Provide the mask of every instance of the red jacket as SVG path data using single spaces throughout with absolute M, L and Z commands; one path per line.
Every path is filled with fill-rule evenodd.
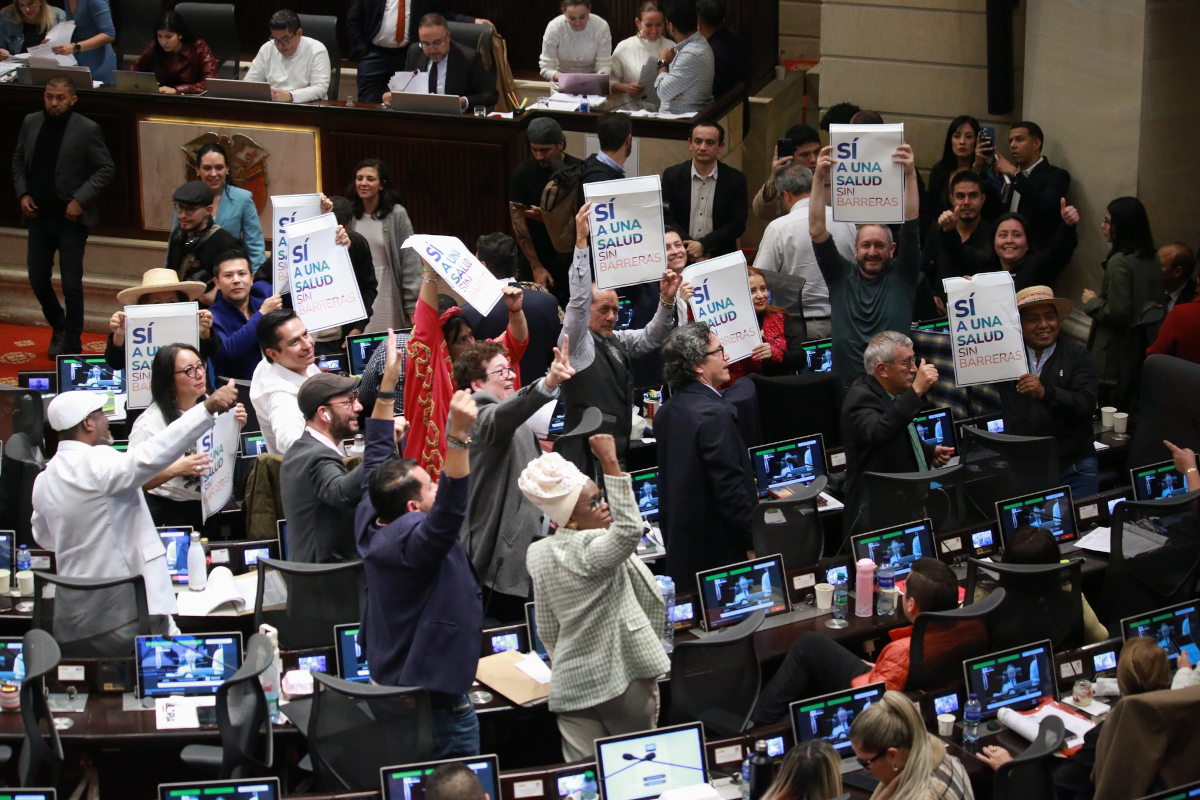
M 871 671 L 852 679 L 852 687 L 856 688 L 875 682 L 885 682 L 888 690 L 904 692 L 908 677 L 912 626 L 889 630 L 892 641 L 883 648 Z M 926 630 L 923 653 L 927 663 L 943 654 L 947 657 L 952 657 L 956 649 L 977 638 L 985 637 L 986 633 L 981 623 L 974 619 L 957 624 L 954 628 Z
M 164 60 L 156 52 L 157 44 L 151 43 L 136 60 L 131 69 L 136 72 L 153 72 L 159 85 L 171 87 L 181 94 L 198 94 L 207 91 L 206 78 L 218 78 L 218 64 L 208 45 L 201 39 L 196 39 L 191 44 L 184 44 L 179 54 L 168 54 Z
M 1158 354 L 1172 355 L 1196 363 L 1200 363 L 1200 296 L 1190 302 L 1176 305 L 1166 317 L 1153 344 L 1147 350 L 1147 355 Z

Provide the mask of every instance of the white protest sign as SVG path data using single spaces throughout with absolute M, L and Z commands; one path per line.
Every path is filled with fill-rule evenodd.
M 212 429 L 203 434 L 197 442 L 196 449 L 197 454 L 206 454 L 212 457 L 211 470 L 201 478 L 201 496 L 203 517 L 205 521 L 210 517 L 218 513 L 233 497 L 233 478 L 239 434 L 239 427 L 233 411 L 227 411 L 218 416 Z
M 450 236 L 428 235 L 412 235 L 402 243 L 402 248 L 413 248 L 422 260 L 438 273 L 460 297 L 482 315 L 487 316 L 502 296 L 504 284 L 497 280 L 458 238 Z
M 271 197 L 274 228 L 272 235 L 274 269 L 273 274 L 273 293 L 282 295 L 291 291 L 289 280 L 289 251 L 286 234 L 284 229 L 286 225 L 316 217 L 321 214 L 321 198 L 319 194 L 298 194 Z
M 944 280 L 950 319 L 956 386 L 965 386 L 1013 380 L 1028 372 L 1020 318 L 1016 307 L 1015 292 L 1011 274 L 1002 272 L 975 274 L 972 279 L 950 278 Z
M 831 172 L 833 219 L 838 222 L 891 224 L 904 222 L 904 170 L 902 165 L 893 162 L 893 156 L 898 146 L 904 143 L 904 124 L 855 125 L 833 124 L 830 128 L 830 139 L 833 150 L 834 163 Z
M 153 359 L 160 348 L 176 343 L 188 344 L 199 348 L 198 305 L 194 302 L 125 306 L 125 363 L 128 393 L 126 408 L 147 408 L 151 402 L 150 384 Z
M 660 280 L 666 260 L 660 177 L 656 175 L 582 184 L 584 196 L 592 205 L 589 219 L 591 236 L 592 256 L 598 287 L 603 290 Z
M 335 243 L 337 219 L 330 213 L 305 220 L 283 226 L 289 245 L 288 273 L 292 291 L 294 310 L 309 331 L 314 332 L 361 320 L 366 316 L 365 307 L 347 249 Z
M 683 280 L 692 286 L 694 292 L 688 302 L 695 320 L 707 323 L 717 337 L 730 363 L 749 357 L 757 345 L 763 343 L 749 288 L 747 267 L 744 255 L 739 251 L 686 267 L 682 274 Z

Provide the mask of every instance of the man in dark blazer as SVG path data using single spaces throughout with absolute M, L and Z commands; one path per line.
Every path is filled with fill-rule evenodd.
M 439 0 L 351 0 L 346 18 L 346 30 L 350 46 L 349 59 L 358 61 L 357 72 L 358 101 L 364 103 L 379 103 L 392 75 L 406 69 L 406 57 L 411 45 L 418 41 L 418 24 L 428 13 L 439 13 L 452 21 L 491 25 L 489 20 L 447 11 L 444 3 Z
M 861 476 L 866 472 L 899 473 L 923 471 L 944 466 L 953 454 L 950 448 L 928 445 L 919 438 L 912 421 L 922 408 L 922 398 L 938 380 L 937 367 L 915 359 L 911 338 L 897 332 L 887 331 L 875 335 L 864 350 L 865 374 L 858 377 L 847 391 L 842 410 L 842 428 L 846 459 L 847 530 L 858 533 Z
M 422 19 L 419 29 L 419 48 L 410 48 L 406 58 L 406 71 L 429 71 L 429 94 L 459 95 L 461 111 L 468 113 L 477 106 L 484 106 L 490 113 L 498 98 L 495 81 L 486 71 L 480 53 L 475 49 L 453 42 L 445 18 L 438 14 L 428 14 Z
M 355 529 L 358 552 L 364 563 L 369 587 L 364 627 L 372 681 L 384 686 L 418 686 L 429 692 L 433 715 L 433 759 L 479 754 L 479 723 L 467 692 L 474 681 L 479 655 L 483 615 L 481 586 L 459 537 L 467 509 L 470 435 L 478 412 L 470 393 L 460 390 L 451 399 L 446 431 L 448 447 L 441 478 L 435 485 L 413 459 L 395 458 L 393 402 L 403 357 L 391 335 L 383 346 L 388 357 L 371 418 L 366 421 L 366 448 L 363 465 L 363 497 L 356 512 Z
M 280 467 L 280 486 L 287 529 L 289 560 L 305 563 L 327 563 L 356 560 L 358 556 L 354 538 L 354 513 L 362 496 L 362 466 L 349 471 L 344 464 L 345 453 L 340 443 L 358 433 L 358 415 L 363 410 L 356 397 L 360 379 L 329 373 L 319 373 L 306 379 L 297 393 L 297 404 L 306 421 L 305 431 L 287 450 Z
M 656 414 L 655 425 L 660 481 L 660 525 L 666 544 L 666 571 L 681 591 L 695 587 L 695 572 L 745 560 L 752 549 L 752 515 L 757 499 L 748 451 L 736 425 L 737 410 L 715 389 L 730 378 L 723 346 L 705 323 L 689 323 L 672 332 L 663 348 L 663 375 L 672 388 L 672 396 Z
M 53 332 L 47 356 L 82 352 L 81 335 L 84 323 L 83 258 L 89 228 L 97 222 L 96 199 L 115 175 L 115 167 L 98 124 L 72 111 L 77 99 L 74 82 L 68 77 L 58 76 L 48 81 L 44 93 L 44 112 L 26 115 L 22 124 L 12 162 L 14 185 L 23 215 L 29 222 L 27 265 L 30 285 Z M 65 311 L 58 301 L 51 280 L 56 251 L 59 256 Z
M 691 261 L 732 253 L 737 247 L 737 240 L 745 230 L 749 208 L 747 180 L 745 174 L 729 165 L 718 163 L 718 158 L 724 149 L 724 129 L 715 122 L 701 122 L 694 125 L 689 138 L 689 148 L 693 159 L 665 169 L 662 179 L 662 188 L 665 223 L 688 233 L 686 243 Z
M 1008 179 L 1001 198 L 1005 211 L 1019 212 L 1028 223 L 1027 235 L 1034 247 L 1043 251 L 1049 248 L 1053 236 L 1061 222 L 1060 202 L 1065 196 L 1070 184 L 1070 173 L 1064 169 L 1052 166 L 1042 154 L 1044 137 L 1040 126 L 1033 122 L 1021 121 L 1012 126 L 1009 135 L 1011 161 L 997 152 L 996 157 L 995 172 Z

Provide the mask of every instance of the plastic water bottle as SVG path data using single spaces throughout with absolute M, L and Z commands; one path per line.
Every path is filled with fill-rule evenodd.
M 878 593 L 876 609 L 876 614 L 882 617 L 894 615 L 896 606 L 895 597 L 895 580 L 894 571 L 890 564 L 884 564 L 879 567 L 877 573 Z
M 676 588 L 672 577 L 661 575 L 655 577 L 665 604 L 665 617 L 663 626 L 662 639 L 664 650 L 668 654 L 673 652 L 674 644 L 674 622 L 673 617 L 676 595 Z
M 281 662 L 278 645 L 278 635 L 276 629 L 265 624 L 260 627 L 260 632 L 267 636 L 271 641 L 274 653 L 272 663 L 259 677 L 267 703 L 272 724 L 280 723 L 279 698 Z
M 742 763 L 741 776 L 741 796 L 742 800 L 750 800 L 751 786 L 751 766 L 753 755 L 752 751 L 748 750 Z
M 187 561 L 189 589 L 193 591 L 201 591 L 205 588 L 207 581 L 207 570 L 206 559 L 199 532 L 191 532 Z
M 848 613 L 849 595 L 847 582 L 839 572 L 834 587 L 832 608 L 832 612 L 834 620 L 846 620 Z
M 856 565 L 856 592 L 855 615 L 859 617 L 868 618 L 872 616 L 874 608 L 874 582 L 875 562 L 868 558 L 861 558 Z
M 17 567 L 18 571 L 26 571 L 31 569 L 32 560 L 27 545 L 21 544 L 17 556 Z
M 977 741 L 979 737 L 978 730 L 981 714 L 981 705 L 975 693 L 971 693 L 964 710 L 963 733 L 963 738 L 964 742 L 972 742 Z
M 767 743 L 763 740 L 756 740 L 754 752 L 750 762 L 750 787 L 749 800 L 760 800 L 767 792 L 772 783 L 773 773 L 773 767 L 770 757 L 767 752 Z

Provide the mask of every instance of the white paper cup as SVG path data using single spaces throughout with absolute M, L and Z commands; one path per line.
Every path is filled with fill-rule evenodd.
M 11 571 L 7 569 L 0 569 L 0 594 L 7 594 L 11 589 Z
M 1114 433 L 1123 434 L 1127 432 L 1129 416 L 1128 413 L 1122 412 L 1116 412 L 1112 416 L 1113 429 Z
M 775 69 L 776 75 L 776 80 L 784 80 L 786 76 L 787 70 L 785 66 L 781 65 L 777 65 Z
M 28 597 L 33 596 L 34 592 L 34 573 L 29 570 L 23 570 L 16 573 L 17 581 L 21 596 Z
M 956 720 L 954 714 L 944 713 L 937 716 L 938 734 L 942 737 L 948 737 L 952 736 Z
M 831 584 L 825 583 L 818 583 L 815 587 L 816 604 L 818 609 L 822 611 L 830 611 L 832 607 L 832 601 L 834 588 Z
M 1118 410 L 1114 407 L 1109 406 L 1101 408 L 1101 417 L 1102 427 L 1106 430 L 1112 430 L 1114 423 L 1114 415 Z

